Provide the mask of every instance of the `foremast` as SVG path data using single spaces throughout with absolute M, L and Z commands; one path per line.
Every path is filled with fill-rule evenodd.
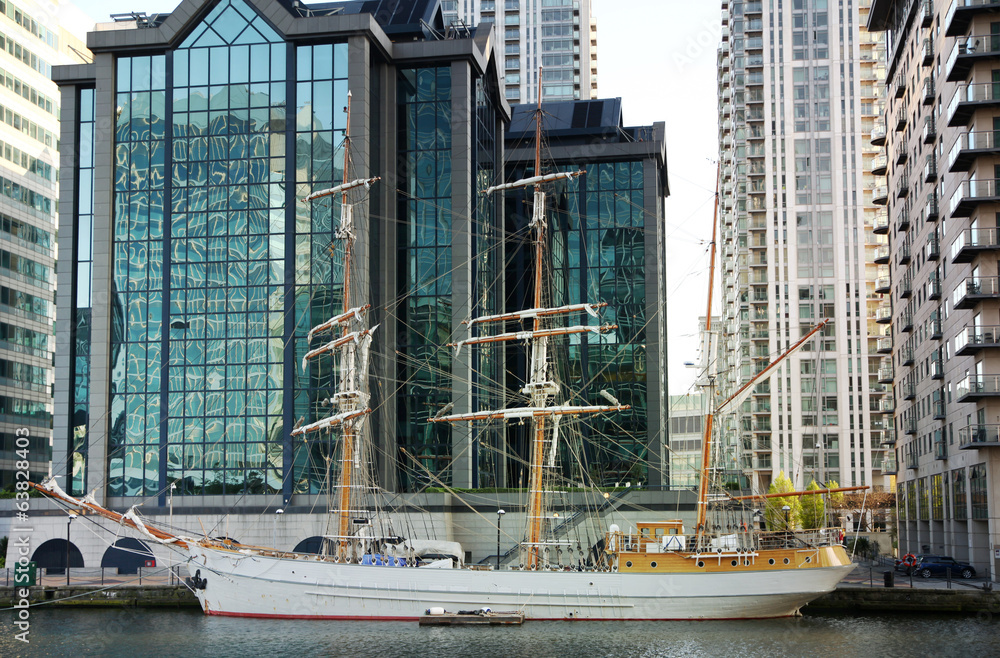
M 630 406 L 621 404 L 608 393 L 601 391 L 613 405 L 566 405 L 552 404 L 561 390 L 553 375 L 548 349 L 550 339 L 559 336 L 590 333 L 598 335 L 614 330 L 618 326 L 609 324 L 561 327 L 547 326 L 546 322 L 558 317 L 585 312 L 598 318 L 598 309 L 607 304 L 577 304 L 558 307 L 545 307 L 543 276 L 544 256 L 547 243 L 545 209 L 546 200 L 545 185 L 560 180 L 569 180 L 582 175 L 582 171 L 541 174 L 541 142 L 542 112 L 540 100 L 536 113 L 536 146 L 534 176 L 517 181 L 487 188 L 485 194 L 520 188 L 533 187 L 533 211 L 529 226 L 533 231 L 535 257 L 533 306 L 522 311 L 473 319 L 467 322 L 471 338 L 450 345 L 459 351 L 463 345 L 524 341 L 530 345 L 529 379 L 521 392 L 528 397 L 529 406 L 434 417 L 431 422 L 471 422 L 493 420 L 521 420 L 530 418 L 533 426 L 529 468 L 529 496 L 527 512 L 525 539 L 521 544 L 521 563 L 524 568 L 535 569 L 548 565 L 548 547 L 557 544 L 543 537 L 545 523 L 549 516 L 546 509 L 547 473 L 555 473 L 560 419 L 564 416 L 627 410 Z M 518 322 L 531 323 L 530 330 L 473 335 L 475 327 Z
M 307 362 L 324 354 L 330 354 L 336 366 L 336 392 L 323 402 L 333 411 L 329 417 L 292 430 L 292 436 L 305 436 L 312 433 L 340 431 L 340 467 L 336 482 L 331 489 L 331 502 L 335 504 L 336 534 L 326 536 L 333 541 L 335 559 L 351 560 L 360 557 L 355 541 L 356 533 L 352 532 L 352 517 L 359 512 L 361 495 L 365 489 L 365 455 L 361 445 L 362 425 L 369 414 L 368 367 L 372 335 L 377 327 L 368 328 L 366 315 L 371 306 L 366 303 L 354 306 L 351 277 L 354 241 L 353 206 L 349 201 L 349 191 L 359 188 L 369 189 L 379 178 L 349 180 L 351 95 L 349 91 L 344 142 L 343 179 L 341 185 L 309 194 L 304 200 L 311 202 L 324 197 L 341 195 L 340 223 L 333 237 L 342 243 L 344 272 L 342 312 L 310 330 L 307 339 L 311 342 L 316 335 L 332 334 L 328 342 L 307 352 L 302 360 L 304 370 Z

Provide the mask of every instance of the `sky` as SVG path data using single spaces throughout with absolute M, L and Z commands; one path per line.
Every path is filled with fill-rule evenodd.
M 718 145 L 717 136 L 716 55 L 721 37 L 721 3 L 717 0 L 591 0 L 598 27 L 598 93 L 603 98 L 622 97 L 625 125 L 648 125 L 662 120 L 666 124 L 667 160 L 670 194 L 666 202 L 666 259 L 668 282 L 667 320 L 668 334 L 668 392 L 675 395 L 691 392 L 697 372 L 683 364 L 698 361 L 698 318 L 706 313 L 710 244 L 712 229 Z M 96 22 L 107 22 L 109 14 L 143 11 L 149 14 L 170 12 L 181 0 L 77 0 L 77 5 Z M 718 314 L 719 302 L 716 294 L 714 310 Z

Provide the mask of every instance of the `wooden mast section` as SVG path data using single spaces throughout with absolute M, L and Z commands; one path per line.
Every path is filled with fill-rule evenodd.
M 535 114 L 535 130 L 536 134 L 534 176 L 488 188 L 485 194 L 526 187 L 533 187 L 533 215 L 528 227 L 534 229 L 534 278 L 533 307 L 524 311 L 477 318 L 466 322 L 472 332 L 473 327 L 513 321 L 531 321 L 531 329 L 474 337 L 451 344 L 458 351 L 464 345 L 520 341 L 531 343 L 531 352 L 528 381 L 521 392 L 529 396 L 531 406 L 434 417 L 431 422 L 452 422 L 498 420 L 533 419 L 533 434 L 529 464 L 529 495 L 526 538 L 521 544 L 524 567 L 537 569 L 543 556 L 543 525 L 547 515 L 545 511 L 545 471 L 555 469 L 558 444 L 558 425 L 563 416 L 627 410 L 631 406 L 619 404 L 609 393 L 605 395 L 615 403 L 608 405 L 549 405 L 561 389 L 551 376 L 551 365 L 547 351 L 550 338 L 574 334 L 593 333 L 599 335 L 617 329 L 616 325 L 549 327 L 543 325 L 544 319 L 567 314 L 585 312 L 597 318 L 597 310 L 607 304 L 577 304 L 551 308 L 543 308 L 543 274 L 547 224 L 545 216 L 546 195 L 542 185 L 560 180 L 570 180 L 581 175 L 583 171 L 541 174 L 541 155 L 542 111 L 540 98 Z
M 792 354 L 824 327 L 828 324 L 830 320 L 826 319 L 815 325 L 812 329 L 767 366 L 749 380 L 734 393 L 722 402 L 714 411 L 709 412 L 707 425 L 711 424 L 712 415 L 719 413 L 727 406 L 735 401 L 741 400 L 744 395 L 757 381 L 765 376 L 786 358 Z M 695 546 L 700 548 L 706 527 L 708 474 L 708 464 L 703 462 L 701 472 L 701 480 L 699 490 L 698 522 L 696 528 Z M 734 500 L 748 499 L 752 497 L 741 497 Z
M 329 417 L 294 430 L 294 436 L 341 427 L 341 466 L 336 489 L 337 534 L 331 537 L 336 545 L 335 558 L 350 560 L 353 556 L 351 524 L 351 516 L 359 506 L 353 492 L 364 484 L 358 481 L 361 466 L 360 427 L 369 412 L 367 386 L 367 368 L 372 335 L 377 327 L 367 328 L 365 318 L 369 305 L 353 307 L 351 294 L 354 233 L 353 218 L 353 205 L 349 203 L 348 192 L 357 188 L 369 189 L 379 178 L 349 180 L 351 134 L 351 106 L 352 94 L 348 92 L 344 146 L 343 177 L 340 185 L 308 195 L 304 200 L 311 201 L 340 193 L 341 197 L 340 224 L 334 236 L 343 242 L 344 275 L 342 313 L 311 329 L 308 335 L 310 340 L 317 334 L 332 332 L 341 334 L 325 344 L 309 351 L 303 358 L 303 369 L 309 360 L 327 353 L 333 354 L 337 367 L 337 389 L 333 396 L 325 401 L 336 412 Z

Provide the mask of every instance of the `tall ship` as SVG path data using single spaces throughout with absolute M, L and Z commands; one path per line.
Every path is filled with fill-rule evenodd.
M 109 519 L 181 554 L 191 575 L 187 580 L 206 614 L 262 618 L 414 620 L 431 608 L 512 610 L 531 620 L 656 620 L 769 618 L 795 615 L 807 603 L 833 589 L 854 568 L 835 528 L 795 531 L 788 527 L 764 530 L 752 510 L 761 500 L 713 493 L 711 413 L 706 424 L 696 526 L 688 530 L 680 520 L 639 522 L 628 528 L 607 524 L 598 540 L 587 546 L 569 539 L 552 499 L 559 487 L 558 456 L 567 425 L 601 414 L 615 414 L 630 408 L 602 390 L 606 404 L 585 404 L 555 373 L 559 342 L 584 334 L 602 336 L 618 328 L 601 320 L 601 300 L 553 307 L 545 273 L 549 242 L 546 197 L 555 186 L 566 184 L 582 171 L 542 172 L 542 108 L 536 112 L 535 168 L 530 177 L 488 188 L 486 195 L 527 187 L 533 199 L 529 225 L 534 255 L 532 294 L 522 310 L 467 320 L 467 336 L 449 346 L 458 354 L 486 346 L 525 345 L 528 381 L 512 399 L 523 404 L 461 414 L 447 406 L 431 419 L 432 424 L 515 423 L 529 425 L 530 446 L 523 537 L 509 554 L 491 564 L 463 564 L 461 546 L 429 536 L 421 537 L 395 515 L 376 479 L 370 421 L 372 377 L 369 372 L 371 345 L 378 339 L 377 326 L 369 326 L 370 307 L 351 284 L 355 234 L 353 207 L 379 179 L 350 177 L 350 123 L 345 131 L 343 181 L 335 187 L 310 194 L 303 202 L 339 196 L 339 224 L 331 254 L 341 261 L 343 303 L 339 313 L 311 329 L 303 366 L 314 359 L 327 359 L 334 365 L 328 417 L 293 428 L 295 440 L 330 444 L 329 525 L 318 553 L 297 553 L 162 528 L 143 519 L 134 508 L 122 513 L 107 510 L 89 497 L 70 497 L 52 479 L 35 487 L 73 511 Z M 713 513 L 731 520 L 712 522 Z

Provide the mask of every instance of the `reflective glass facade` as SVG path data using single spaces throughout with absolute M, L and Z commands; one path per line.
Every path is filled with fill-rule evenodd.
M 582 442 L 568 439 L 561 446 L 566 477 L 613 485 L 620 481 L 648 482 L 648 453 L 646 344 L 647 336 L 645 237 L 647 217 L 644 207 L 644 161 L 559 165 L 559 171 L 584 170 L 582 177 L 558 185 L 549 194 L 547 206 L 550 235 L 553 305 L 606 302 L 600 320 L 583 313 L 566 318 L 567 325 L 618 324 L 618 328 L 599 337 L 585 333 L 556 342 L 558 378 L 587 404 L 606 404 L 599 392 L 602 388 L 633 409 L 614 415 L 600 415 L 580 423 L 577 433 Z M 531 199 L 521 190 L 508 196 L 508 228 L 515 227 L 514 236 L 526 230 Z M 518 432 L 514 447 L 516 464 L 511 465 L 512 474 L 521 472 L 527 453 L 525 437 Z M 530 166 L 520 165 L 508 173 L 508 181 L 532 175 Z M 529 290 L 510 296 L 508 311 L 513 311 Z M 532 268 L 529 255 L 513 244 L 508 249 L 521 250 L 524 256 L 515 259 L 527 269 Z M 579 459 L 569 452 L 583 449 L 587 473 L 580 473 Z M 519 353 L 511 361 L 524 362 Z
M 494 57 L 481 40 L 466 39 L 457 44 L 469 53 L 457 58 L 448 42 L 428 41 L 404 62 L 386 61 L 375 43 L 385 35 L 358 35 L 348 14 L 363 7 L 330 13 L 325 23 L 270 0 L 186 0 L 197 16 L 170 37 L 155 29 L 129 34 L 150 42 L 140 49 L 116 31 L 95 33 L 98 55 L 89 77 L 74 70 L 63 84 L 79 97 L 74 137 L 80 152 L 73 212 L 62 212 L 61 221 L 74 227 L 72 299 L 60 292 L 60 304 L 71 304 L 73 355 L 64 399 L 70 486 L 78 493 L 102 486 L 107 496 L 156 497 L 163 506 L 172 482 L 177 496 L 320 494 L 336 468 L 336 435 L 292 441 L 288 428 L 327 416 L 333 364 L 328 358 L 312 359 L 303 370 L 308 329 L 341 311 L 345 275 L 335 234 L 341 212 L 339 195 L 305 203 L 304 196 L 341 183 L 350 78 L 353 138 L 348 177 L 381 176 L 383 181 L 354 206 L 359 294 L 373 303 L 373 372 L 395 378 L 399 387 L 374 388 L 372 430 L 376 436 L 378 471 L 390 488 L 415 489 L 431 482 L 402 452 L 418 455 L 422 465 L 449 482 L 454 451 L 452 429 L 426 420 L 457 396 L 473 395 L 476 407 L 503 406 L 494 382 L 503 378 L 498 354 L 476 355 L 477 389 L 465 369 L 461 389 L 453 388 L 453 308 L 474 296 L 476 313 L 495 313 L 502 307 L 503 288 L 494 281 L 502 269 L 502 200 L 475 195 L 502 177 L 500 79 L 477 68 Z M 495 483 L 503 435 L 496 427 L 482 430 L 483 460 L 467 471 Z M 454 264 L 455 230 L 488 255 Z M 2 301 L 47 314 L 46 301 L 4 288 Z M 113 141 L 98 138 L 100 117 L 110 103 L 114 120 Z M 393 24 L 385 26 L 394 40 L 414 41 Z M 455 106 L 468 110 L 470 121 L 453 122 Z M 455 133 L 471 147 L 455 150 Z M 455 270 L 462 269 L 460 290 L 453 287 Z M 452 186 L 456 168 L 466 189 Z M 10 269 L 0 253 L 0 275 Z M 107 294 L 111 304 L 91 304 Z M 321 22 L 326 32 L 308 33 Z M 288 21 L 302 21 L 289 33 Z
M 343 311 L 343 243 L 333 239 L 340 217 L 340 196 L 334 195 L 309 203 L 296 203 L 295 208 L 295 301 L 294 418 L 323 418 L 329 412 L 319 401 L 327 397 L 333 374 L 333 362 L 329 355 L 310 360 L 306 372 L 297 366 L 310 346 L 305 336 L 310 328 Z M 295 178 L 297 185 L 297 197 L 301 198 L 313 191 L 329 188 L 343 181 L 343 144 L 346 125 L 348 48 L 346 43 L 301 46 L 296 49 Z M 295 451 L 294 473 L 295 491 L 317 493 L 323 489 L 324 483 L 335 481 L 332 472 L 327 479 L 327 458 L 335 449 L 330 435 Z
M 399 214 L 404 219 L 399 225 L 399 289 L 401 296 L 398 348 L 402 355 L 397 367 L 398 377 L 404 382 L 397 408 L 399 446 L 418 459 L 423 468 L 417 466 L 404 454 L 400 461 L 399 481 L 402 488 L 411 489 L 418 483 L 429 483 L 425 470 L 440 474 L 445 483 L 450 481 L 451 427 L 426 421 L 451 401 L 452 351 L 445 347 L 452 335 L 452 155 L 451 151 L 452 87 L 451 69 L 447 67 L 402 69 L 398 77 L 397 100 L 399 104 L 398 142 L 400 171 Z
M 78 96 L 79 120 L 77 152 L 79 156 L 79 168 L 77 180 L 76 219 L 77 232 L 74 258 L 76 265 L 72 323 L 75 334 L 72 344 L 72 412 L 70 442 L 69 493 L 79 495 L 85 494 L 89 441 L 91 320 L 92 310 L 94 150 L 95 128 L 95 93 L 93 89 L 81 89 Z

